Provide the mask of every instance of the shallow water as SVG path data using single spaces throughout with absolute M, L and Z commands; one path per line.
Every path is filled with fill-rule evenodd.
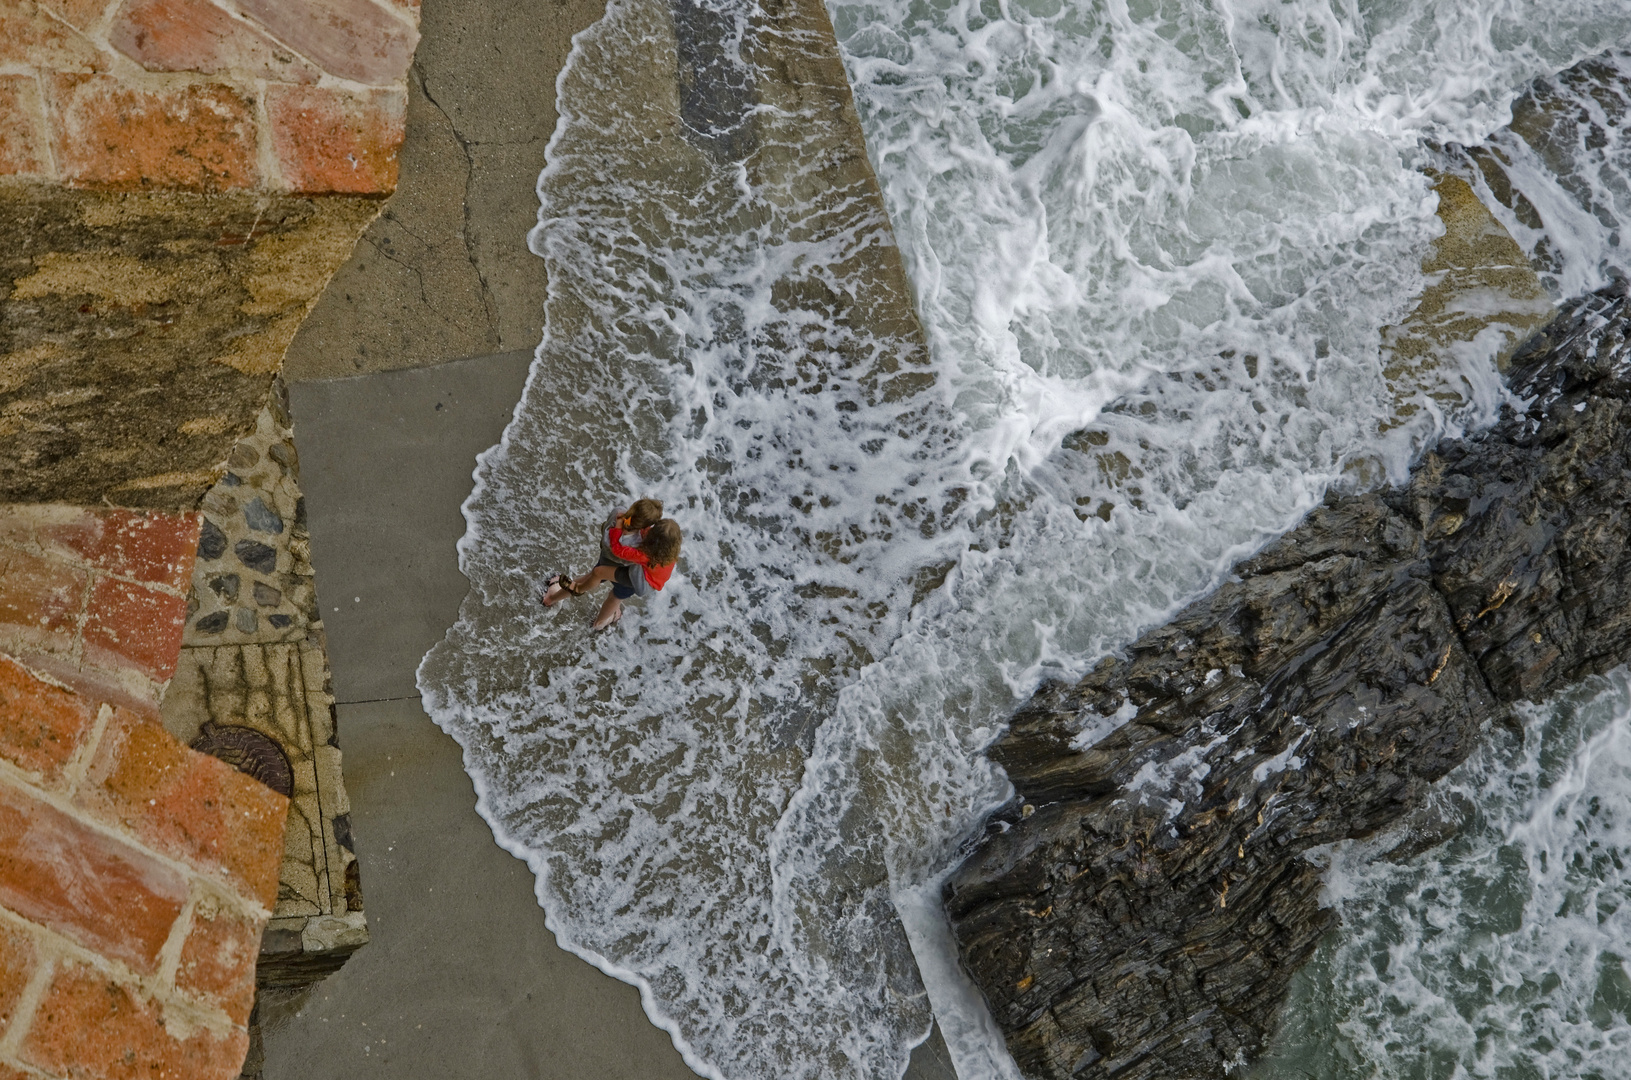
M 1439 229 L 1424 166 L 1443 166 L 1502 126 L 1526 85 L 1614 44 L 1631 44 L 1631 10 L 1622 3 L 1245 3 L 898 0 L 828 4 L 894 231 L 866 196 L 866 177 L 830 138 L 818 103 L 777 90 L 775 57 L 824 55 L 813 25 L 750 4 L 613 0 L 563 72 L 534 248 L 549 263 L 548 331 L 505 441 L 481 459 L 460 557 L 473 594 L 419 675 L 428 709 L 461 743 L 494 833 L 539 874 L 538 894 L 562 943 L 643 988 L 647 1010 L 705 1076 L 896 1077 L 934 1014 L 965 1080 L 1012 1073 L 975 995 L 959 981 L 935 887 L 981 818 L 1008 790 L 980 753 L 1042 677 L 1072 677 L 1209 586 L 1235 560 L 1292 523 L 1331 486 L 1400 478 L 1423 442 L 1489 419 L 1503 392 L 1487 353 L 1461 349 L 1408 411 L 1387 392 L 1378 343 L 1424 287 L 1419 263 Z M 1619 140 L 1576 131 L 1504 149 L 1515 210 L 1486 195 L 1559 292 L 1596 286 L 1620 266 L 1627 159 Z M 641 493 L 662 496 L 688 536 L 676 583 L 604 636 L 587 635 L 588 601 L 546 614 L 533 599 L 544 572 L 592 559 L 594 521 Z M 1410 1075 L 1405 1061 L 1367 1043 L 1328 1075 Z M 1344 994 L 1308 992 L 1298 1014 L 1369 1023 Z M 898 241 L 928 348 L 903 302 L 892 241 Z M 1344 905 L 1376 897 L 1351 870 Z
M 1547 706 L 1520 710 L 1527 734 L 1522 742 L 1503 729 L 1441 784 L 1437 797 L 1446 817 L 1467 821 L 1460 834 L 1441 847 L 1399 864 L 1380 857 L 1389 840 L 1339 845 L 1329 856 L 1328 891 L 1347 928 L 1329 938 L 1296 983 L 1277 1044 L 1253 1074 L 1259 1077 L 1592 1077 L 1623 1077 L 1631 1030 L 1631 832 L 1631 676 L 1623 670 L 1589 681 Z

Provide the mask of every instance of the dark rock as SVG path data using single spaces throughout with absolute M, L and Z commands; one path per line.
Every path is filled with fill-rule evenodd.
M 276 607 L 282 602 L 282 591 L 263 582 L 255 582 L 253 590 L 253 595 L 256 604 L 263 607 Z
M 280 375 L 274 375 L 267 401 L 274 421 L 280 428 L 287 429 L 292 428 L 292 420 L 287 383 Z
M 285 441 L 272 443 L 267 452 L 270 458 L 285 469 L 298 482 L 298 456 L 292 444 Z
M 223 531 L 205 516 L 202 522 L 197 558 L 201 561 L 210 561 L 220 558 L 226 550 L 227 538 Z
M 944 896 L 965 967 L 983 991 L 1021 1069 L 1039 1077 L 1213 1078 L 1256 1052 L 1272 1030 L 1290 980 L 1335 917 L 1319 905 L 1320 873 L 1302 854 L 1315 846 L 1404 824 L 1391 856 L 1404 858 L 1453 834 L 1457 814 L 1421 815 L 1431 785 L 1468 756 L 1488 721 L 1518 699 L 1533 699 L 1631 658 L 1631 358 L 1625 343 L 1626 297 L 1618 287 L 1576 302 L 1515 358 L 1510 384 L 1529 403 L 1477 438 L 1439 445 L 1400 491 L 1331 497 L 1296 529 L 1235 568 L 1235 578 L 1072 686 L 1048 686 L 1019 711 L 991 755 L 1008 771 L 1018 795 L 947 884 Z M 1130 713 L 1127 723 L 1083 747 L 1085 736 Z
M 264 533 L 281 534 L 284 529 L 284 523 L 278 514 L 267 505 L 263 497 L 258 496 L 243 506 L 243 514 L 246 524 L 253 530 Z
M 268 616 L 268 622 L 274 629 L 282 629 L 286 628 L 292 624 L 293 618 L 286 614 L 276 613 Z
M 223 599 L 229 602 L 236 601 L 239 592 L 241 581 L 239 575 L 234 572 L 211 576 L 208 583 L 211 590 Z
M 271 574 L 276 572 L 277 554 L 275 549 L 261 542 L 245 539 L 237 542 L 234 546 L 234 552 L 241 563 L 250 569 L 265 574 Z
M 237 630 L 244 634 L 254 634 L 258 627 L 258 614 L 252 609 L 239 607 L 235 613 L 235 622 Z
M 201 617 L 194 623 L 194 627 L 198 632 L 210 634 L 220 633 L 226 629 L 229 621 L 229 614 L 224 611 L 218 611 Z
M 343 813 L 335 817 L 332 822 L 336 841 L 348 851 L 355 852 L 352 836 L 352 827 L 349 813 Z

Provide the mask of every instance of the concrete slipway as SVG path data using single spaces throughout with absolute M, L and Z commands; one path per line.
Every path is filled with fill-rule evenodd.
M 264 1015 L 265 1080 L 586 1077 L 651 1080 L 692 1076 L 665 1034 L 646 1020 L 636 991 L 555 946 L 524 865 L 499 849 L 474 810 L 475 795 L 456 746 L 422 712 L 413 674 L 421 656 L 453 622 L 467 586 L 454 552 L 476 453 L 495 443 L 518 397 L 542 325 L 545 267 L 524 245 L 538 207 L 533 189 L 555 121 L 554 84 L 574 34 L 600 17 L 597 0 L 425 0 L 413 71 L 400 188 L 303 326 L 286 360 L 324 620 L 328 630 L 344 762 L 373 941 L 308 997 Z M 937 1035 L 914 1054 L 911 1080 L 949 1080 L 954 1076 Z

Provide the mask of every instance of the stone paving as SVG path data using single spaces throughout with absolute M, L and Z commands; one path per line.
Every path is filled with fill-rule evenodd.
M 330 674 L 316 592 L 285 387 L 278 381 L 252 435 L 239 442 L 228 459 L 229 471 L 203 499 L 203 522 L 177 669 L 163 700 L 163 723 L 179 738 L 252 774 L 291 799 L 275 910 L 262 945 L 258 981 L 263 988 L 306 986 L 336 969 L 368 939 L 347 801 L 341 777 Z

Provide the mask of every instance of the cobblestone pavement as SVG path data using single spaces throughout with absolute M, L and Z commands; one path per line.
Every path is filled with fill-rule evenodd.
M 309 984 L 338 968 L 368 938 L 337 739 L 330 674 L 316 592 L 285 387 L 278 381 L 253 433 L 235 446 L 225 475 L 203 499 L 203 522 L 178 667 L 162 703 L 165 727 L 192 746 L 226 760 L 291 798 L 276 907 L 261 946 L 258 975 L 261 987 L 290 988 Z

